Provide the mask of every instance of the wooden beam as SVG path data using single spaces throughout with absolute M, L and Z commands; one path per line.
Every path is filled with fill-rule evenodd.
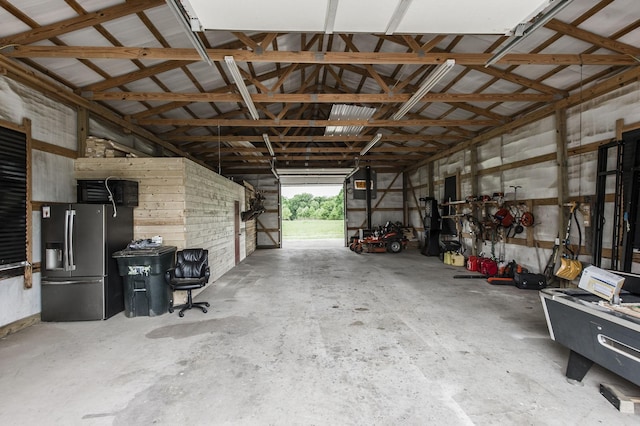
M 298 154 L 325 153 L 333 154 L 342 153 L 353 155 L 359 155 L 360 149 L 348 147 L 325 147 L 281 148 L 274 146 L 273 149 L 277 155 Z M 220 149 L 216 146 L 209 147 L 205 146 L 197 146 L 190 149 L 190 153 L 203 153 L 208 152 L 215 153 L 219 152 L 223 154 L 236 153 L 260 153 L 266 156 L 269 152 L 267 148 L 257 147 L 225 147 Z M 436 152 L 437 148 L 425 146 L 420 147 L 404 146 L 387 146 L 383 145 L 374 147 L 370 152 L 375 153 L 392 153 L 396 152 L 409 153 L 429 153 Z
M 177 69 L 195 62 L 195 61 L 188 62 L 182 61 L 167 61 L 156 65 L 147 67 L 134 72 L 130 72 L 95 83 L 91 84 L 79 89 L 79 92 L 89 95 L 93 92 L 99 92 L 121 86 L 146 78 L 152 77 L 159 74 Z
M 581 93 L 577 93 L 545 106 L 531 113 L 503 125 L 487 131 L 476 137 L 458 144 L 447 150 L 442 151 L 430 158 L 427 162 L 432 162 L 451 155 L 457 152 L 467 149 L 472 146 L 489 140 L 500 135 L 535 122 L 554 114 L 558 108 L 568 108 L 595 98 L 627 85 L 640 78 L 640 67 L 635 67 L 614 76 L 607 80 L 583 90 Z M 425 164 L 415 164 L 412 168 L 417 168 Z
M 21 65 L 0 55 L 0 68 L 3 68 L 29 86 L 56 100 L 61 101 L 69 105 L 83 107 L 107 121 L 165 148 L 169 151 L 181 156 L 188 158 L 205 167 L 211 168 L 209 165 L 181 150 L 168 142 L 160 139 L 150 132 L 124 119 L 110 110 L 94 102 L 89 101 L 37 74 L 32 71 L 25 70 Z
M 349 155 L 344 154 L 338 155 L 276 155 L 278 163 L 290 161 L 353 161 L 355 156 L 359 156 L 359 151 Z M 383 154 L 375 154 L 377 155 L 367 156 L 367 160 L 376 161 L 392 161 L 396 164 L 410 164 L 425 157 L 417 154 L 413 156 L 405 155 Z M 268 156 L 244 155 L 226 155 L 221 158 L 222 162 L 245 163 L 270 163 L 272 157 Z M 212 150 L 213 158 L 217 159 L 217 150 Z M 364 162 L 361 158 L 361 163 Z
M 244 44 L 252 50 L 254 51 L 258 51 L 260 49 L 260 45 L 255 41 L 244 33 L 242 32 L 232 32 L 233 35 Z
M 571 221 L 571 217 L 566 215 L 563 206 L 568 201 L 569 193 L 568 159 L 567 150 L 567 121 L 565 108 L 558 108 L 555 113 L 556 137 L 557 159 L 557 191 L 558 213 L 557 222 L 560 230 L 566 229 L 567 221 Z M 558 256 L 562 256 L 563 248 L 561 245 Z
M 407 127 L 418 126 L 422 127 L 435 126 L 441 127 L 462 126 L 493 126 L 502 124 L 495 120 L 445 120 L 423 119 L 399 120 L 379 120 L 375 121 L 359 120 L 273 120 L 232 119 L 222 120 L 213 118 L 214 119 L 148 119 L 138 120 L 138 124 L 143 125 L 172 126 L 193 126 L 200 127 L 204 126 L 249 127 L 255 128 L 264 127 L 312 127 L 341 126 L 384 127 Z
M 82 107 L 77 107 L 77 129 L 76 133 L 77 137 L 77 152 L 79 157 L 83 157 L 86 156 L 86 141 L 89 134 L 89 115 L 86 108 Z
M 62 156 L 67 158 L 76 159 L 78 158 L 78 151 L 62 147 L 35 139 L 32 139 L 31 145 L 32 149 L 56 155 Z
M 26 265 L 24 268 L 24 281 L 23 285 L 25 289 L 31 289 L 33 285 L 33 237 L 35 234 L 33 231 L 33 212 L 31 202 L 33 198 L 33 169 L 32 146 L 32 123 L 30 119 L 22 118 L 23 126 L 25 130 L 26 152 L 26 219 L 26 255 Z
M 260 53 L 244 50 L 206 49 L 212 61 L 223 61 L 225 56 L 232 55 L 237 62 L 276 63 L 341 64 L 421 64 L 430 64 L 434 65 L 443 63 L 448 59 L 454 59 L 459 66 L 483 66 L 493 55 L 486 53 L 430 53 L 358 52 L 270 51 Z M 55 58 L 110 59 L 131 59 L 196 61 L 202 60 L 195 49 L 178 48 L 105 47 L 97 46 L 16 46 L 13 51 L 4 52 L 6 56 L 17 58 L 42 58 L 51 57 Z M 628 55 L 614 54 L 607 55 L 603 54 L 507 54 L 498 63 L 504 65 L 611 65 L 625 66 L 637 65 L 637 61 Z
M 629 55 L 635 56 L 636 58 L 640 57 L 640 48 L 605 37 L 579 28 L 577 26 L 562 22 L 556 19 L 553 19 L 544 26 L 550 29 L 563 34 L 612 51 Z
M 367 142 L 371 140 L 371 136 L 270 136 L 272 142 L 291 143 L 335 143 L 358 142 Z M 385 141 L 407 142 L 408 141 L 431 141 L 454 140 L 459 140 L 459 137 L 452 135 L 402 134 L 391 134 L 383 136 Z M 218 142 L 218 135 L 205 136 L 181 135 L 173 135 L 162 139 L 175 143 L 204 142 Z M 223 135 L 221 138 L 222 142 L 263 142 L 262 136 L 245 136 Z
M 501 79 L 509 81 L 527 88 L 533 89 L 543 93 L 565 96 L 566 95 L 565 91 L 546 85 L 534 80 L 526 78 L 508 71 L 501 70 L 494 67 L 483 67 L 474 66 L 468 68 L 479 72 L 490 75 L 498 79 Z
M 411 97 L 411 93 L 391 94 L 327 93 L 290 93 L 272 93 L 252 94 L 251 99 L 257 103 L 380 103 L 405 102 Z M 226 102 L 233 103 L 242 102 L 241 95 L 232 93 L 180 93 L 158 92 L 86 92 L 82 95 L 89 100 L 126 101 L 161 101 L 184 102 Z M 448 93 L 429 93 L 422 98 L 422 102 L 445 102 L 449 103 L 470 102 L 550 102 L 557 99 L 554 95 L 548 94 L 516 93 L 511 94 L 491 93 L 474 94 Z
M 0 38 L 0 46 L 16 44 L 25 45 L 49 39 L 71 32 L 95 26 L 99 24 L 166 4 L 164 0 L 130 0 L 115 6 L 107 8 L 43 26 L 11 36 Z

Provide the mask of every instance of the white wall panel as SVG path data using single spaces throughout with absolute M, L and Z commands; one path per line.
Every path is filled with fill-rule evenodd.
M 0 76 L 0 118 L 20 125 L 25 117 L 32 121 L 32 138 L 73 150 L 77 149 L 76 140 L 76 130 L 77 126 L 76 115 L 74 110 L 57 101 L 52 100 L 33 90 L 12 80 Z
M 501 152 L 502 148 L 501 143 L 501 138 L 494 138 L 487 142 L 477 147 L 477 159 L 478 163 L 477 166 L 478 170 L 480 170 L 498 166 L 502 164 Z
M 31 132 L 34 139 L 73 150 L 77 150 L 76 135 L 76 115 L 74 110 L 10 79 L 0 76 L 0 119 L 20 125 L 25 118 L 31 120 Z M 36 150 L 32 150 L 32 197 L 33 201 L 64 202 L 75 201 L 75 181 L 73 177 L 73 160 Z M 36 272 L 33 276 L 32 288 L 25 290 L 23 276 L 3 280 L 0 284 L 0 327 L 36 314 L 40 312 L 40 274 Z M 40 212 L 34 212 L 32 234 L 33 262 L 40 262 Z
M 467 165 L 460 155 L 456 154 L 436 162 L 434 166 L 434 181 L 441 182 L 459 168 L 463 175 L 461 185 L 462 197 L 469 195 L 491 195 L 495 192 L 504 191 L 506 200 L 513 200 L 514 192 L 510 185 L 520 185 L 518 199 L 552 199 L 558 196 L 558 174 L 556 161 L 554 160 L 478 176 L 478 194 L 471 194 L 471 185 L 474 177 L 467 174 Z M 605 96 L 587 102 L 580 107 L 574 107 L 567 111 L 567 146 L 570 148 L 615 139 L 616 120 L 623 119 L 626 124 L 640 122 L 640 83 L 635 83 Z M 551 116 L 477 146 L 478 170 L 484 170 L 499 166 L 505 166 L 534 157 L 556 152 L 556 129 L 555 116 Z M 567 171 L 570 197 L 595 195 L 597 152 L 593 151 L 569 157 Z M 552 243 L 559 233 L 562 239 L 567 229 L 559 229 L 558 218 L 558 207 L 554 204 L 535 206 L 533 210 L 536 225 L 517 237 L 525 238 L 529 232 L 533 234 L 534 240 Z M 506 261 L 514 258 L 533 271 L 541 271 L 552 250 L 513 244 L 505 244 Z M 612 220 L 605 222 L 603 247 L 611 249 Z M 591 261 L 590 240 L 581 253 L 581 260 Z M 578 234 L 576 224 L 571 224 L 571 243 L 578 244 Z M 442 202 L 443 184 L 439 182 L 434 190 L 437 200 Z M 607 194 L 615 193 L 614 177 L 607 179 Z M 583 213 L 578 213 L 585 244 L 587 231 L 583 225 Z M 607 203 L 605 210 L 606 217 L 612 217 L 613 203 Z M 615 168 L 615 158 L 610 157 L 607 165 L 610 170 Z M 418 174 L 419 184 L 426 184 L 428 177 Z M 603 258 L 603 266 L 608 266 L 608 260 Z M 491 213 L 496 211 L 497 205 L 489 209 Z M 485 251 L 490 249 L 490 244 L 485 244 Z M 640 270 L 640 266 L 634 264 L 634 270 Z
M 32 155 L 32 163 L 34 172 L 32 178 L 32 201 L 63 202 L 76 202 L 76 182 L 73 171 L 74 163 L 73 159 L 68 158 L 40 151 L 33 150 Z
M 521 186 L 518 190 L 518 199 L 533 199 L 557 197 L 557 168 L 554 160 L 529 166 L 506 170 L 503 173 L 504 190 L 505 194 L 509 200 L 513 200 L 514 190 L 511 186 Z

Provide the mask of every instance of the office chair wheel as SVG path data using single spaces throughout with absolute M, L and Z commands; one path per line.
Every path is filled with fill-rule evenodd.
M 209 312 L 206 310 L 208 309 L 203 308 L 202 307 L 202 312 L 205 313 Z
M 179 312 L 179 317 L 184 317 L 184 312 Z
M 173 307 L 169 307 L 168 310 L 169 313 L 173 313 L 174 311 Z
M 206 302 L 203 304 L 207 307 L 210 307 L 210 304 L 207 302 Z

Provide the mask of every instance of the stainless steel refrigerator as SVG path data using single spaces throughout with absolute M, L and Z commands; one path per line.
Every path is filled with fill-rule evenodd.
M 41 296 L 42 307 L 41 316 L 42 321 L 70 321 L 106 319 L 124 310 L 123 280 L 119 274 L 116 260 L 111 257 L 112 253 L 124 249 L 133 238 L 133 210 L 129 207 L 118 206 L 115 216 L 113 206 L 105 204 L 66 204 L 49 206 L 43 209 L 42 225 Z

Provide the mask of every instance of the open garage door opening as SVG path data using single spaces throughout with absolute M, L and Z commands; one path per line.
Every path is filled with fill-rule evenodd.
M 283 184 L 281 188 L 282 236 L 283 247 L 293 247 L 316 246 L 320 244 L 327 244 L 333 246 L 344 246 L 345 236 L 344 209 L 344 190 L 343 185 L 331 184 L 320 184 L 288 185 Z

